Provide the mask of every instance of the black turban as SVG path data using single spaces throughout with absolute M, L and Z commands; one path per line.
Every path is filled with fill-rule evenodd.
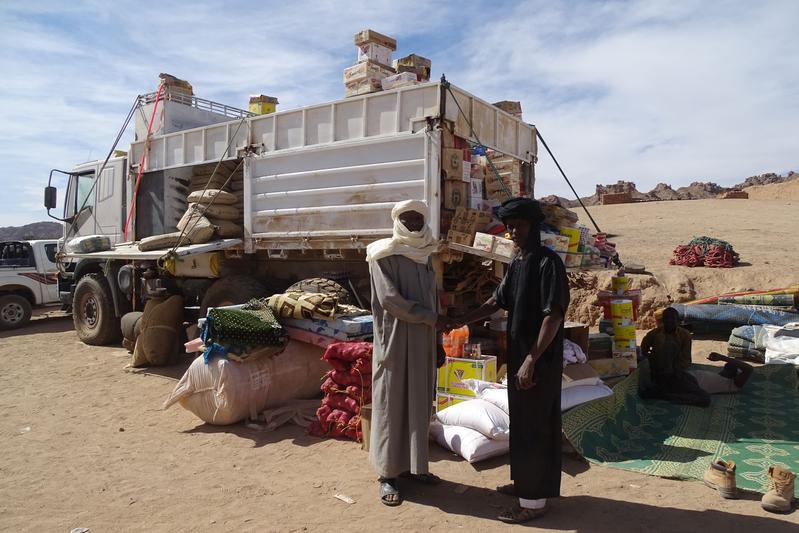
M 535 223 L 539 223 L 545 219 L 539 203 L 535 200 L 528 198 L 517 197 L 504 201 L 498 211 L 498 216 L 503 221 L 510 219 L 520 219 L 529 220 Z

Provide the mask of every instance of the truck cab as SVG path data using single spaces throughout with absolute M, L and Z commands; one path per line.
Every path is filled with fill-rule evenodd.
M 56 256 L 58 244 L 56 240 L 33 240 L 31 241 L 10 241 L 0 242 L 0 329 L 14 329 L 24 326 L 30 319 L 33 307 L 55 304 L 59 301 Z

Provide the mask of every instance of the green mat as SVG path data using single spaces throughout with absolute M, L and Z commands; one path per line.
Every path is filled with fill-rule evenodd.
M 799 473 L 799 394 L 796 368 L 791 365 L 771 365 L 757 368 L 741 393 L 728 395 L 714 395 L 710 408 L 680 406 L 661 401 L 644 401 L 637 397 L 637 372 L 615 387 L 614 395 L 570 410 L 563 415 L 563 429 L 575 448 L 592 463 L 663 477 L 681 479 L 701 479 L 709 463 L 718 458 L 733 460 L 737 465 L 737 483 L 739 488 L 762 492 L 769 491 L 767 468 L 774 465 Z

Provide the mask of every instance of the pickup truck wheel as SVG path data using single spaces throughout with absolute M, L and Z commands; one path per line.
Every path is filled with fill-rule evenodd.
M 352 304 L 352 298 L 350 292 L 337 282 L 324 278 L 310 278 L 298 282 L 290 286 L 286 291 L 298 291 L 328 294 L 337 297 L 340 304 Z
M 85 276 L 80 279 L 75 290 L 73 301 L 73 321 L 76 332 L 80 340 L 86 344 L 101 346 L 113 344 L 119 341 L 121 337 L 120 319 L 115 315 L 112 297 L 108 282 L 101 273 L 93 273 Z
M 0 329 L 15 329 L 23 326 L 29 322 L 32 311 L 32 307 L 29 301 L 24 297 L 14 294 L 11 294 L 0 297 Z
M 201 316 L 205 316 L 209 307 L 222 307 L 220 306 L 243 304 L 254 298 L 259 298 L 267 296 L 267 290 L 265 286 L 254 278 L 244 275 L 233 275 L 224 277 L 219 279 L 210 286 L 203 297 L 201 307 Z

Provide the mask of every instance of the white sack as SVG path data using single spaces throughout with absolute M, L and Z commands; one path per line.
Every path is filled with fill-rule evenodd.
M 436 413 L 436 417 L 443 425 L 465 427 L 479 432 L 486 437 L 497 440 L 509 440 L 510 424 L 508 414 L 495 405 L 482 399 L 476 399 L 461 402 Z
M 509 440 L 491 440 L 479 432 L 465 427 L 446 426 L 435 421 L 430 424 L 430 435 L 441 446 L 459 455 L 471 463 L 478 462 L 493 457 L 509 453 Z
M 561 411 L 565 411 L 576 406 L 598 399 L 613 395 L 613 391 L 607 386 L 603 384 L 596 385 L 579 386 L 561 390 Z
M 509 413 L 508 395 L 507 388 L 489 388 L 483 390 L 480 395 L 480 398 L 496 406 L 506 413 Z
M 218 425 L 226 425 L 236 423 L 248 417 L 254 418 L 267 408 L 281 406 L 295 399 L 309 399 L 318 396 L 321 376 L 329 369 L 327 362 L 321 360 L 323 349 L 312 345 L 292 340 L 282 353 L 272 358 L 258 358 L 241 362 L 235 362 L 220 358 L 213 358 L 206 366 L 201 355 L 194 360 L 162 407 L 167 408 L 177 402 L 207 423 Z
M 765 364 L 790 364 L 799 365 L 799 323 L 790 323 L 784 326 L 765 325 L 764 328 L 766 332 L 764 342 L 766 350 L 765 353 Z

